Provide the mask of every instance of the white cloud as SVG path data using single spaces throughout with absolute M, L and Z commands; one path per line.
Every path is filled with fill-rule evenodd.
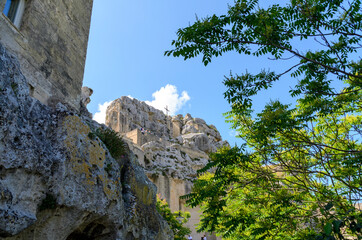
M 107 102 L 106 102 L 102 104 L 98 104 L 98 112 L 95 113 L 93 117 L 93 120 L 97 121 L 99 123 L 103 124 L 105 123 L 106 113 L 107 107 L 113 102 L 111 101 Z
M 236 137 L 240 134 L 235 130 L 233 129 L 229 131 L 229 136 L 232 137 Z
M 152 96 L 154 100 L 150 101 L 144 101 L 148 104 L 166 113 L 165 106 L 166 108 L 166 105 L 169 110 L 169 115 L 175 115 L 177 111 L 181 109 L 186 103 L 186 102 L 190 100 L 190 98 L 187 92 L 183 91 L 179 97 L 176 86 L 168 84 L 164 87 L 161 87 L 161 89 L 153 93 Z

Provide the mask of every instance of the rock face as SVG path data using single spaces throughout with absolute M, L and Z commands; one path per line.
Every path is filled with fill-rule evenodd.
M 191 219 L 188 225 L 193 231 L 193 237 L 198 238 L 202 235 L 195 232 L 194 224 L 198 223 L 199 217 L 198 209 L 189 209 L 185 206 L 185 202 L 179 199 L 180 196 L 190 193 L 192 185 L 192 180 L 197 176 L 197 170 L 201 168 L 207 163 L 208 157 L 208 153 L 215 152 L 218 148 L 228 145 L 227 141 L 222 141 L 220 134 L 214 125 L 209 125 L 202 119 L 198 118 L 194 118 L 189 114 L 171 117 L 141 101 L 127 97 L 121 97 L 111 103 L 107 109 L 106 120 L 106 125 L 123 134 L 129 141 L 129 146 L 136 155 L 139 161 L 144 168 L 148 176 L 156 185 L 161 196 L 166 199 L 173 211 L 184 210 L 191 212 Z M 211 237 L 207 239 L 215 239 Z
M 157 212 L 155 206 L 156 188 L 147 178 L 132 151 L 119 159 L 114 159 L 100 139 L 89 133 L 102 126 L 89 119 L 80 117 L 68 111 L 64 105 L 58 104 L 54 110 L 29 97 L 28 85 L 15 58 L 9 56 L 0 43 L 0 239 L 70 240 L 75 239 L 160 239 L 173 239 L 170 229 Z
M 144 166 L 148 174 L 159 173 L 164 173 L 173 178 L 188 180 L 193 180 L 196 175 L 196 170 L 200 168 L 206 164 L 208 157 L 208 153 L 214 152 L 219 148 L 229 144 L 225 141 L 222 141 L 220 134 L 215 126 L 207 124 L 203 119 L 197 118 L 193 118 L 189 113 L 184 116 L 178 115 L 173 117 L 165 115 L 162 111 L 156 109 L 138 100 L 123 96 L 111 103 L 107 109 L 106 120 L 106 125 L 118 132 L 122 133 L 126 137 L 139 146 L 144 154 L 142 157 L 139 156 L 140 163 Z

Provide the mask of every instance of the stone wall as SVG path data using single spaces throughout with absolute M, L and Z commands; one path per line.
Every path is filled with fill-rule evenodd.
M 152 182 L 156 184 L 158 194 L 169 203 L 170 203 L 170 207 L 172 211 L 186 211 L 191 213 L 191 216 L 187 224 L 188 227 L 193 230 L 192 235 L 193 239 L 200 239 L 205 233 L 198 233 L 195 231 L 195 227 L 199 222 L 201 213 L 200 212 L 200 207 L 190 208 L 185 205 L 185 200 L 178 198 L 181 196 L 190 193 L 192 186 L 192 181 L 185 181 L 180 179 L 176 179 L 161 175 L 157 175 L 153 174 L 154 175 L 148 175 Z M 214 235 L 206 232 L 207 238 L 209 240 L 215 240 L 220 239 Z
M 81 89 L 82 85 L 91 15 L 93 0 L 59 0 L 55 1 L 47 0 L 27 0 L 25 10 L 20 27 L 15 27 L 7 17 L 2 13 L 6 0 L 0 0 L 0 43 L 13 55 L 19 59 L 21 70 L 28 82 L 30 91 L 29 94 L 45 104 L 54 106 L 58 102 L 62 102 L 69 105 L 75 109 L 79 109 Z

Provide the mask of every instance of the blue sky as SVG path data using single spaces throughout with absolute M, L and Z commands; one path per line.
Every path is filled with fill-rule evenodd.
M 179 98 L 184 104 L 175 114 L 184 114 L 189 113 L 194 117 L 202 118 L 208 123 L 216 126 L 224 139 L 233 145 L 240 142 L 235 139 L 234 134 L 230 129 L 230 124 L 226 123 L 223 114 L 231 109 L 223 95 L 226 89 L 222 83 L 225 75 L 229 75 L 230 71 L 234 73 L 243 73 L 247 70 L 252 73 L 256 73 L 263 69 L 283 69 L 283 62 L 270 61 L 265 57 L 259 58 L 248 56 L 242 56 L 235 53 L 230 53 L 215 59 L 206 67 L 202 64 L 200 57 L 185 61 L 181 58 L 168 57 L 164 56 L 164 51 L 171 49 L 171 41 L 176 39 L 176 32 L 178 28 L 185 27 L 194 22 L 197 14 L 199 18 L 214 14 L 224 14 L 227 10 L 227 4 L 234 1 L 204 0 L 159 0 L 155 1 L 143 0 L 124 1 L 120 0 L 94 0 L 92 19 L 83 86 L 91 87 L 94 91 L 87 109 L 94 114 L 98 111 L 99 105 L 128 95 L 143 101 L 149 101 L 156 100 L 151 95 L 163 88 L 163 94 L 159 92 L 158 96 L 168 93 L 176 87 Z M 288 92 L 293 83 L 291 79 L 287 77 L 275 86 L 271 91 L 263 92 L 256 97 L 254 104 L 256 111 L 260 111 L 269 99 L 279 99 L 286 103 L 290 100 Z M 164 106 L 172 104 L 161 97 L 158 101 L 165 101 Z
M 5 4 L 5 6 L 3 12 L 7 17 L 10 7 L 11 1 L 7 1 Z

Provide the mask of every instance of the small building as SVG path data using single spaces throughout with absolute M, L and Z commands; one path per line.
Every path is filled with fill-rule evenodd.
M 59 102 L 66 104 L 72 108 L 78 110 L 80 106 L 81 90 L 83 79 L 89 32 L 93 0 L 16 0 L 0 0 L 0 44 L 5 47 L 7 51 L 17 58 L 22 72 L 28 80 L 30 95 L 45 104 L 52 106 Z

